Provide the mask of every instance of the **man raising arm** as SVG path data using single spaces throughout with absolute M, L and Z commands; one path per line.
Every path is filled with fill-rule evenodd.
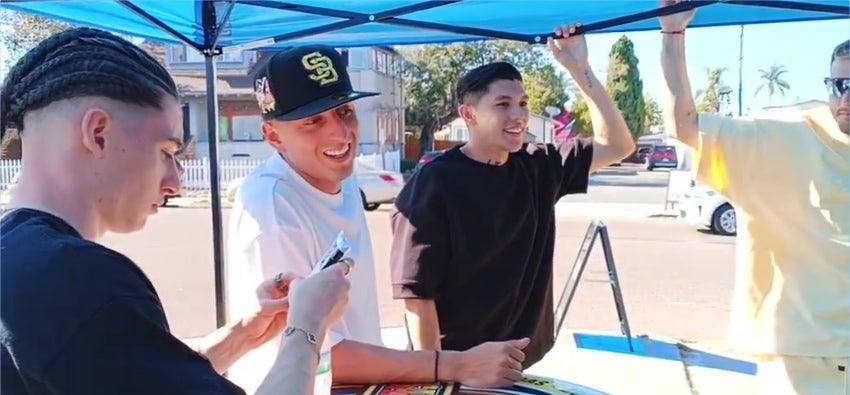
M 457 87 L 458 112 L 468 126 L 471 138 L 462 147 L 449 150 L 416 173 L 396 199 L 392 220 L 394 237 L 391 258 L 394 298 L 404 299 L 408 332 L 414 349 L 464 350 L 489 341 L 530 338 L 523 366 L 527 367 L 541 359 L 553 342 L 552 264 L 555 231 L 554 205 L 564 195 L 586 192 L 590 172 L 620 160 L 635 150 L 632 138 L 621 116 L 588 65 L 584 36 L 576 36 L 574 26 L 556 29 L 561 38 L 548 41 L 555 58 L 572 74 L 588 102 L 596 135 L 592 140 L 576 139 L 558 145 L 522 143 L 528 120 L 528 98 L 519 71 L 510 64 L 499 62 L 476 67 L 463 77 Z
M 588 62 L 587 48 L 584 36 L 575 36 L 575 29 L 582 24 L 577 24 L 573 26 L 556 29 L 555 34 L 563 38 L 558 39 L 548 38 L 548 46 L 553 56 L 570 74 L 584 97 L 587 104 L 594 133 L 592 140 L 593 148 L 593 156 L 590 168 L 591 173 L 620 161 L 635 150 L 635 144 L 631 134 L 622 116 L 605 89 L 603 85 L 594 74 Z
M 788 108 L 776 116 L 739 119 L 696 113 L 685 66 L 685 31 L 696 11 L 688 11 L 660 18 L 663 42 L 661 60 L 666 91 L 663 101 L 667 133 L 691 146 L 695 152 L 696 179 L 726 196 L 735 207 L 739 233 L 735 292 L 733 296 L 729 333 L 732 344 L 754 355 L 758 363 L 759 394 L 844 395 L 850 393 L 850 377 L 847 366 L 850 355 L 850 194 L 850 88 L 850 40 L 839 43 L 829 57 L 829 75 L 824 81 L 829 97 L 829 105 L 803 110 Z M 662 7 L 679 1 L 662 1 Z

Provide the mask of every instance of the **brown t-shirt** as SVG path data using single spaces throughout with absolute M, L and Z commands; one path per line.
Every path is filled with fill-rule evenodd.
M 449 150 L 419 170 L 407 183 L 395 202 L 396 210 L 391 217 L 394 236 L 390 259 L 394 298 L 425 298 L 435 300 L 444 350 L 464 350 L 488 341 L 499 341 L 530 337 L 532 342 L 526 349 L 525 368 L 537 362 L 551 349 L 554 339 L 552 273 L 555 233 L 555 203 L 566 194 L 586 193 L 593 148 L 591 142 L 574 140 L 560 146 L 549 144 L 526 146 L 511 155 L 505 164 L 496 166 L 474 161 L 462 153 L 458 147 Z

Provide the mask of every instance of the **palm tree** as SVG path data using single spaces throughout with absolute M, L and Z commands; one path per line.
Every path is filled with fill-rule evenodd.
M 756 90 L 754 95 L 758 95 L 763 89 L 767 88 L 769 102 L 768 105 L 771 105 L 772 98 L 777 91 L 784 97 L 786 90 L 790 90 L 790 85 L 783 79 L 783 75 L 789 71 L 782 65 L 772 64 L 768 70 L 762 69 L 758 70 L 760 77 L 764 81 Z
M 695 100 L 699 100 L 698 109 L 699 113 L 712 114 L 723 114 L 722 110 L 724 104 L 729 105 L 731 102 L 731 95 L 733 91 L 723 80 L 723 75 L 728 69 L 725 67 L 718 67 L 708 68 L 704 69 L 708 75 L 708 82 L 707 87 L 696 91 Z

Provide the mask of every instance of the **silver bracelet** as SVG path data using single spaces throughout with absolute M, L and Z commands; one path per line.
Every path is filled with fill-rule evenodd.
M 305 335 L 309 343 L 316 345 L 317 343 L 317 336 L 313 333 L 302 328 L 293 326 L 289 325 L 291 326 L 287 326 L 284 332 L 286 336 L 290 336 L 296 332 L 300 332 Z
M 318 360 L 321 360 L 321 349 L 318 343 L 317 336 L 312 332 L 299 327 L 293 326 L 289 325 L 291 326 L 287 326 L 284 333 L 287 338 L 297 332 L 303 333 L 308 343 L 312 344 Z

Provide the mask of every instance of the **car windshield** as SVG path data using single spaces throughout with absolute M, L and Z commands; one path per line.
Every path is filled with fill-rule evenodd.
M 675 152 L 675 148 L 672 146 L 657 146 L 653 148 L 655 152 Z

